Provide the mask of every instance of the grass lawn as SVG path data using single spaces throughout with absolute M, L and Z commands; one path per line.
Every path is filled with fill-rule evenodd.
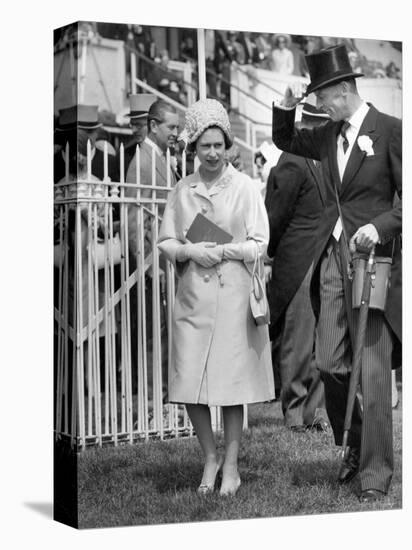
M 346 512 L 397 509 L 402 507 L 401 391 L 399 391 L 400 402 L 393 412 L 394 436 L 395 470 L 390 492 L 382 501 L 372 504 L 360 504 L 357 497 L 359 487 L 356 479 L 348 485 L 342 487 L 335 481 L 340 462 L 339 449 L 334 446 L 331 434 L 306 433 L 296 434 L 284 428 L 279 402 L 250 406 L 249 411 L 249 429 L 244 432 L 240 457 L 240 473 L 243 483 L 234 498 L 220 498 L 218 492 L 201 498 L 195 493 L 202 474 L 201 453 L 196 438 L 140 443 L 136 445 L 87 450 L 79 456 L 79 528 L 88 528 L 150 524 L 175 523 Z M 218 435 L 219 448 L 223 449 L 223 438 Z

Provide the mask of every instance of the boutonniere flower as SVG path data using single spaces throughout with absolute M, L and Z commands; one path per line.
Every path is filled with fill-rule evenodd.
M 357 142 L 359 147 L 361 151 L 366 153 L 367 156 L 371 156 L 374 155 L 373 144 L 372 139 L 368 136 L 363 135 L 358 137 Z

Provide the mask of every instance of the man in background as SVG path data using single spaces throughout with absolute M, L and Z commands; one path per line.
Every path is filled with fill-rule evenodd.
M 318 223 L 322 214 L 323 206 L 320 190 L 322 175 L 315 161 L 287 153 L 282 153 L 277 164 L 269 173 L 265 203 L 268 213 L 270 228 L 270 238 L 267 255 L 273 259 L 272 275 L 268 283 L 268 292 L 271 314 L 270 336 L 273 343 L 272 357 L 274 369 L 279 371 L 281 386 L 280 396 L 285 426 L 294 431 L 302 432 L 308 429 L 325 431 L 328 427 L 324 402 L 324 389 L 315 362 L 315 319 L 310 300 L 310 284 Z M 301 121 L 295 124 L 303 128 L 313 128 L 323 124 L 330 118 L 310 104 L 304 104 Z

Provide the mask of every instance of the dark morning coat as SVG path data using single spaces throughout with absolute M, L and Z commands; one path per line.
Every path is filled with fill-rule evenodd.
M 276 166 L 271 169 L 268 177 L 265 204 L 268 214 L 270 229 L 270 238 L 268 248 L 268 254 L 273 260 L 272 277 L 268 284 L 268 292 L 271 314 L 271 323 L 274 327 L 299 288 L 313 260 L 316 242 L 316 235 L 322 210 L 322 204 L 319 188 L 321 184 L 321 172 L 314 164 L 313 160 L 301 157 L 288 153 L 282 153 Z
M 295 109 L 289 110 L 273 107 L 273 140 L 276 146 L 282 150 L 321 161 L 323 176 L 323 182 L 319 189 L 325 206 L 318 227 L 315 255 L 315 266 L 319 269 L 321 256 L 330 238 L 339 215 L 335 198 L 334 183 L 337 187 L 347 234 L 349 240 L 359 227 L 371 223 L 376 227 L 382 243 L 376 247 L 376 256 L 391 256 L 393 239 L 396 243 L 391 276 L 391 285 L 389 290 L 385 315 L 394 333 L 400 341 L 402 334 L 401 264 L 400 235 L 402 231 L 402 202 L 395 197 L 402 198 L 402 125 L 400 120 L 380 112 L 370 104 L 370 108 L 362 124 L 358 136 L 367 136 L 372 140 L 374 154 L 368 157 L 355 142 L 341 183 L 337 163 L 337 138 L 342 122 L 329 122 L 325 125 L 312 130 L 304 129 L 298 130 L 294 127 Z M 319 311 L 318 270 L 316 268 L 312 282 L 312 297 L 315 313 Z

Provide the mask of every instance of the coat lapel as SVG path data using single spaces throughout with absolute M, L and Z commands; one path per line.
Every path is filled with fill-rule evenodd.
M 232 182 L 233 176 L 233 168 L 229 164 L 227 168 L 221 177 L 219 181 L 214 184 L 210 191 L 206 187 L 202 181 L 199 172 L 197 172 L 197 177 L 195 182 L 191 184 L 195 194 L 199 195 L 208 200 L 211 201 L 211 197 L 212 197 L 218 194 L 226 187 Z
M 315 182 L 317 188 L 319 192 L 322 203 L 325 204 L 326 200 L 325 194 L 325 190 L 323 186 L 323 180 L 321 176 L 320 167 L 316 166 L 315 165 L 313 160 L 311 159 L 305 158 L 306 163 L 309 170 Z
M 328 140 L 328 161 L 331 180 L 331 185 L 333 189 L 336 186 L 338 189 L 340 185 L 340 178 L 338 166 L 337 161 L 337 137 L 343 122 L 337 122 L 332 128 L 333 133 L 330 140 Z
M 341 188 L 342 192 L 354 178 L 359 170 L 363 162 L 366 157 L 366 153 L 360 149 L 357 141 L 360 136 L 366 135 L 375 143 L 380 136 L 376 132 L 376 124 L 378 112 L 371 104 L 369 110 L 362 124 L 348 160 L 343 176 Z

